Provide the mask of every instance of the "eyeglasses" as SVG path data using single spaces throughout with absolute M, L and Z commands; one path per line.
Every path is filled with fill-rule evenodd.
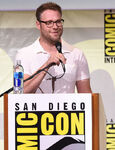
M 40 22 L 46 24 L 48 28 L 54 27 L 53 26 L 55 22 L 57 26 L 60 27 L 63 25 L 64 21 L 64 19 L 58 19 L 60 20 L 53 21 L 51 20 L 47 21 L 37 20 Z

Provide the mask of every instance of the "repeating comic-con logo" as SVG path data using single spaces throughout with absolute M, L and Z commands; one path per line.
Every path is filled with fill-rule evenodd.
M 106 134 L 107 132 L 106 136 L 107 140 L 106 138 L 106 149 L 109 150 L 114 150 L 115 148 L 115 123 L 114 123 L 110 122 L 112 123 L 107 123 L 106 128 Z
M 104 50 L 105 58 L 104 62 L 107 63 L 115 63 L 115 10 L 105 10 L 104 19 L 104 44 L 105 48 Z

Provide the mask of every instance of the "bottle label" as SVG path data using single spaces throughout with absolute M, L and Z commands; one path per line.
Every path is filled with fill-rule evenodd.
M 19 79 L 15 79 L 14 77 L 14 86 L 16 87 L 20 87 L 21 85 L 21 80 Z
M 23 77 L 23 72 L 14 72 L 14 86 L 16 87 L 20 87 L 21 85 L 21 84 Z
M 23 72 L 14 72 L 14 78 L 18 79 L 22 79 L 23 77 Z

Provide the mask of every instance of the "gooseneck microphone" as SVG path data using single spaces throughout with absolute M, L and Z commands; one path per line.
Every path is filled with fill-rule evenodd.
M 59 53 L 62 53 L 62 46 L 61 42 L 57 42 L 55 45 Z M 65 66 L 65 64 L 60 60 L 64 73 L 66 71 Z

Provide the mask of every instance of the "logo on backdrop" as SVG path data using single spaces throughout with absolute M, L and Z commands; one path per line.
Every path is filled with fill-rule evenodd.
M 106 138 L 107 136 L 106 143 L 107 141 L 106 146 L 107 150 L 108 150 L 112 149 L 110 150 L 115 149 L 115 124 L 113 123 L 107 123 L 106 128 L 106 133 L 107 131 Z
M 104 61 L 106 63 L 115 63 L 115 10 L 105 10 L 104 21 L 104 45 L 105 47 L 104 52 L 105 56 Z

